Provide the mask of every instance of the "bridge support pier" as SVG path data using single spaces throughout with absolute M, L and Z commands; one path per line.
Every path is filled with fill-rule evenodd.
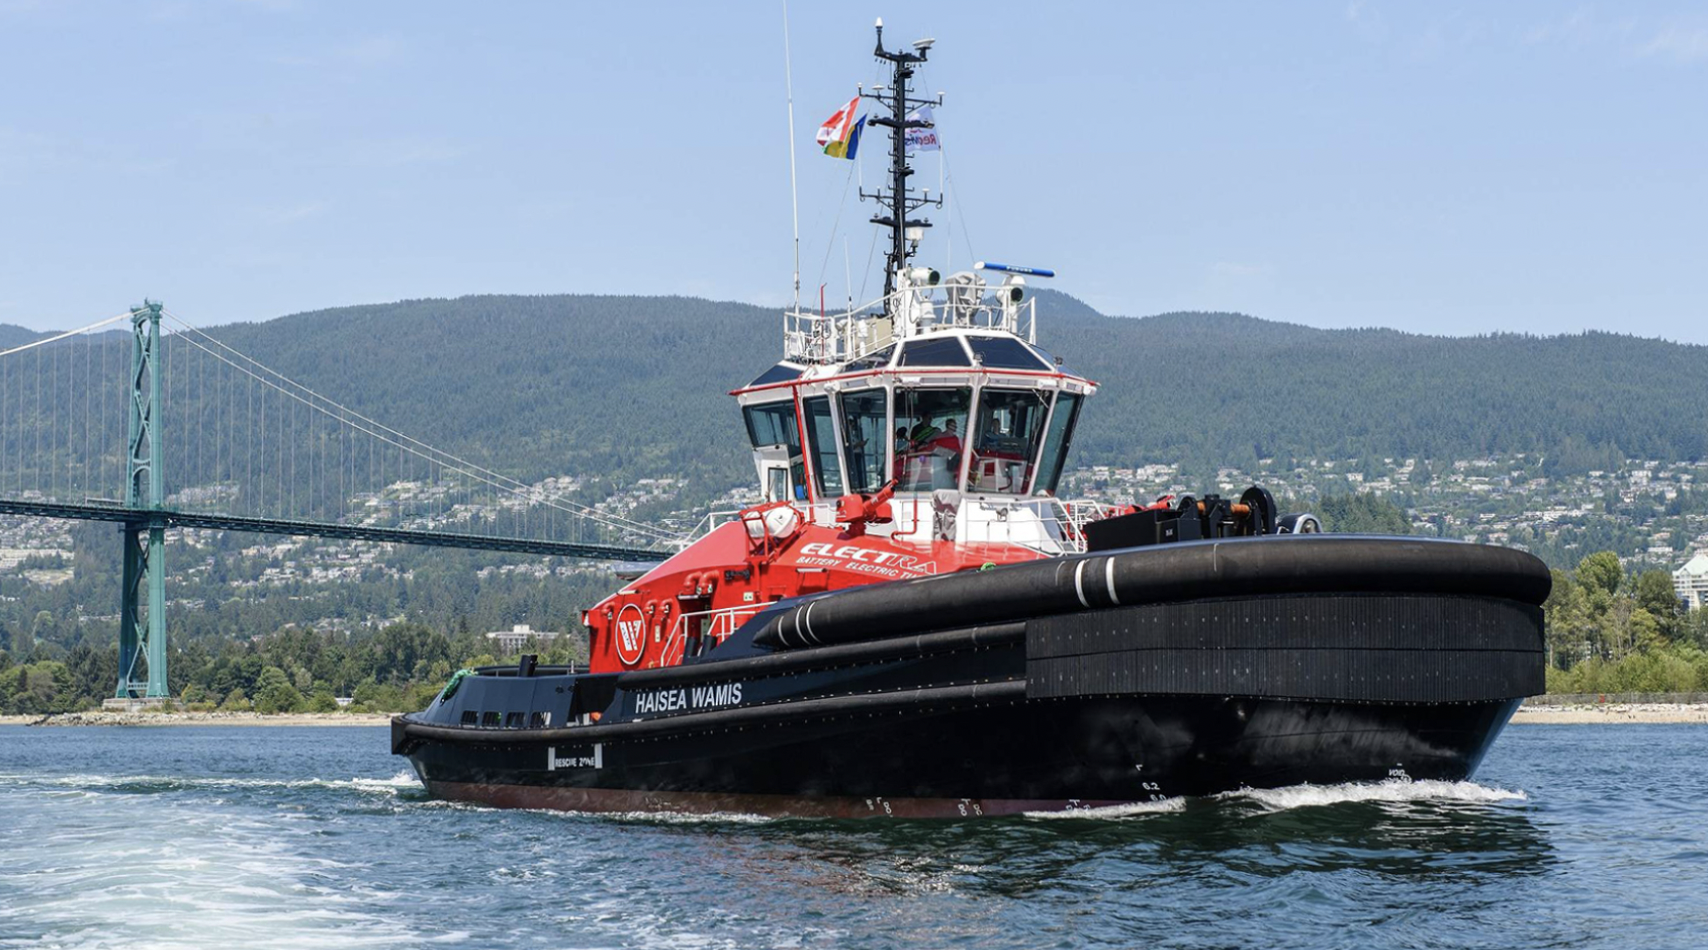
M 132 310 L 133 340 L 125 507 L 139 515 L 125 520 L 120 638 L 119 675 L 115 699 L 168 698 L 165 610 L 164 518 L 159 514 L 163 505 L 162 434 L 159 424 L 161 385 L 159 370 L 161 303 L 147 301 Z M 138 661 L 146 667 L 146 680 L 139 676 Z
M 164 562 L 164 524 L 131 521 L 123 527 L 123 569 L 119 640 L 119 677 L 116 698 L 122 699 L 166 697 L 170 695 L 166 676 L 167 668 L 165 627 Z

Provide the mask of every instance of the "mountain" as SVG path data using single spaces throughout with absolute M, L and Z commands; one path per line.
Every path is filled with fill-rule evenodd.
M 1039 291 L 1040 343 L 1104 387 L 1088 406 L 1070 464 L 1182 462 L 1196 471 L 1226 463 L 1250 470 L 1258 458 L 1465 458 L 1504 452 L 1540 452 L 1559 473 L 1610 466 L 1627 457 L 1695 461 L 1708 453 L 1708 349 L 1605 332 L 1545 337 L 1505 334 L 1461 338 L 1425 336 L 1380 329 L 1322 330 L 1227 313 L 1172 313 L 1140 318 L 1106 317 L 1066 293 Z M 212 336 L 325 395 L 419 438 L 525 480 L 559 473 L 602 475 L 618 486 L 642 477 L 686 476 L 704 498 L 752 480 L 740 419 L 727 393 L 774 363 L 780 352 L 780 316 L 774 309 L 691 298 L 559 295 L 414 300 L 303 313 L 260 323 L 207 328 Z
M 1222 313 L 1173 313 L 1138 319 L 1071 317 L 1047 321 L 1047 344 L 1072 367 L 1104 383 L 1077 444 L 1081 461 L 1174 461 L 1244 465 L 1268 457 L 1459 459 L 1508 452 L 1539 453 L 1560 473 L 1614 465 L 1625 458 L 1697 460 L 1708 450 L 1708 348 L 1605 332 L 1545 337 L 1505 334 L 1460 338 L 1423 336 L 1382 329 L 1322 330 Z
M 4 350 L 31 342 L 44 336 L 45 334 L 20 326 L 8 324 L 0 324 L 0 350 Z

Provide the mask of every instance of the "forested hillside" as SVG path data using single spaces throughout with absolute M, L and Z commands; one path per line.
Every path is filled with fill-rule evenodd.
M 30 342 L 41 337 L 41 334 L 16 325 L 0 324 L 0 350 L 7 349 Z
M 1384 330 L 1320 330 L 1222 313 L 1175 313 L 1142 318 L 1104 317 L 1065 293 L 1040 292 L 1040 343 L 1104 387 L 1088 408 L 1071 464 L 1183 461 L 1197 471 L 1223 463 L 1249 469 L 1258 458 L 1466 458 L 1501 452 L 1543 453 L 1550 474 L 1608 467 L 1622 458 L 1700 459 L 1708 452 L 1708 348 L 1616 335 L 1429 337 Z M 780 316 L 770 308 L 682 297 L 472 296 L 328 310 L 208 329 L 220 339 L 339 401 L 442 447 L 527 480 L 553 474 L 603 475 L 618 485 L 646 476 L 680 475 L 707 496 L 751 479 L 736 411 L 725 394 L 774 362 L 780 350 Z M 0 326 L 0 339 L 29 339 L 28 331 Z
M 1243 466 L 1265 457 L 1463 459 L 1495 453 L 1538 453 L 1549 457 L 1549 474 L 1604 468 L 1626 458 L 1696 460 L 1708 452 L 1708 348 L 1606 333 L 1538 337 L 1506 334 L 1465 338 L 1428 337 L 1378 329 L 1320 330 L 1230 314 L 1178 313 L 1133 320 L 1077 315 L 1046 322 L 1050 348 L 1066 357 L 1070 365 L 1106 384 L 1077 444 L 1081 460 L 1172 461 Z

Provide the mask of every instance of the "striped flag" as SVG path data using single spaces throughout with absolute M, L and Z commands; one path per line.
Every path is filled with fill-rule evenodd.
M 838 158 L 852 160 L 856 158 L 856 154 L 866 117 L 862 115 L 854 124 L 849 133 L 846 141 L 832 141 L 824 147 L 825 154 Z
M 863 127 L 864 117 L 855 118 L 859 98 L 857 94 L 822 124 L 816 135 L 816 143 L 823 147 L 826 154 L 840 158 L 854 158 L 857 147 L 859 130 Z

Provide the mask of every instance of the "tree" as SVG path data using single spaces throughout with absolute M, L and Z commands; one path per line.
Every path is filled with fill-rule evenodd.
M 1584 557 L 1580 562 L 1575 573 L 1577 582 L 1590 593 L 1600 592 L 1610 597 L 1617 592 L 1625 574 L 1616 554 L 1611 551 L 1599 551 Z
M 1357 493 L 1341 495 L 1324 495 L 1318 506 L 1318 512 L 1324 520 L 1324 529 L 1337 533 L 1380 534 L 1410 534 L 1411 525 L 1403 510 L 1386 498 L 1372 493 Z
M 264 714 L 272 714 L 296 711 L 304 705 L 303 695 L 295 688 L 286 672 L 275 666 L 269 666 L 264 668 L 257 682 L 257 692 L 255 700 L 255 710 Z
M 1664 644 L 1659 623 L 1651 613 L 1641 607 L 1636 607 L 1629 614 L 1626 638 L 1626 652 L 1637 652 L 1646 654 L 1659 650 Z
M 36 613 L 31 626 L 30 635 L 36 643 L 53 639 L 58 627 L 53 614 L 45 609 Z
M 9 624 L 10 632 L 10 639 L 9 652 L 21 662 L 33 652 L 35 641 L 29 630 L 21 624 Z
M 1683 609 L 1673 584 L 1672 577 L 1666 571 L 1655 569 L 1642 572 L 1636 579 L 1634 596 L 1638 606 L 1649 613 L 1657 622 L 1660 635 L 1669 640 L 1677 639 L 1681 626 Z
M 1569 669 L 1588 654 L 1593 635 L 1587 599 L 1582 588 L 1565 572 L 1554 569 L 1551 592 L 1544 605 L 1546 643 L 1552 665 L 1561 670 Z

